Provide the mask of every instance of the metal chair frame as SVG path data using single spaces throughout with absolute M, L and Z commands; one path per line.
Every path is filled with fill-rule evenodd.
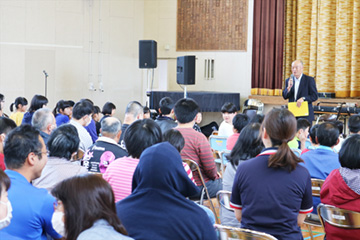
M 324 227 L 324 221 L 329 224 L 336 227 L 350 229 L 360 229 L 360 212 L 357 212 L 340 208 L 334 206 L 321 203 L 320 203 L 317 208 L 318 214 L 319 215 L 322 226 Z
M 234 209 L 230 207 L 230 202 L 231 192 L 226 190 L 219 190 L 216 195 L 216 196 L 219 206 L 223 206 L 226 209 L 230 211 L 234 212 Z
M 239 228 L 232 227 L 215 224 L 214 226 L 215 228 L 219 233 L 219 240 L 231 240 L 236 239 L 257 240 L 275 240 L 278 239 L 269 234 L 262 232 L 255 231 L 247 229 Z
M 203 205 L 204 197 L 204 193 L 205 193 L 210 203 L 210 207 L 215 217 L 216 223 L 219 223 L 218 217 L 214 206 L 212 202 L 207 188 L 203 177 L 199 166 L 194 160 L 188 159 L 182 159 L 182 161 L 188 164 L 192 172 L 197 171 L 199 175 L 203 188 L 200 199 L 200 204 Z
M 322 227 L 321 221 L 315 220 L 310 218 L 311 215 L 316 215 L 311 213 L 309 214 L 308 214 L 304 221 L 304 224 L 306 224 L 309 231 L 310 236 L 312 240 L 314 240 L 313 234 L 312 231 L 312 226 L 318 227 Z M 313 178 L 311 179 L 312 189 L 312 196 L 316 197 L 320 197 L 320 194 L 321 188 L 325 180 Z

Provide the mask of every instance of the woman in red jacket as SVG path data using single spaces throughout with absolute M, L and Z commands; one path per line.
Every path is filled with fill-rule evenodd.
M 353 211 L 360 212 L 360 135 L 356 134 L 345 140 L 339 153 L 339 158 L 341 166 L 340 168 L 332 171 L 323 184 L 320 195 L 321 201 L 322 203 Z M 340 240 L 345 239 L 349 240 L 354 239 L 359 239 L 360 229 L 347 229 L 335 227 L 325 223 L 326 240 Z

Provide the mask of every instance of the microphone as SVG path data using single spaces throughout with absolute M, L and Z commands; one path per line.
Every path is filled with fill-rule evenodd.
M 45 77 L 48 77 L 48 75 L 46 71 L 44 69 L 43 72 L 45 75 Z

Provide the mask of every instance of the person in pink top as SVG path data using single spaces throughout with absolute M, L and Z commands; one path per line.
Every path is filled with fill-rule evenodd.
M 237 114 L 233 119 L 232 121 L 234 134 L 228 137 L 226 146 L 227 150 L 232 150 L 236 143 L 240 135 L 241 130 L 250 122 L 249 117 L 245 114 Z
M 153 145 L 162 141 L 162 135 L 160 127 L 151 119 L 146 119 L 142 120 L 138 120 L 131 124 L 125 131 L 124 140 L 126 148 L 129 154 L 129 156 L 124 157 L 117 159 L 110 164 L 107 169 L 103 176 L 103 177 L 111 186 L 114 192 L 115 198 L 115 202 L 119 201 L 131 194 L 131 191 L 133 174 L 139 162 L 140 156 L 145 149 Z

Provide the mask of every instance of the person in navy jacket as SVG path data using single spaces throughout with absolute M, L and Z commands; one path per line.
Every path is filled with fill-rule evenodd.
M 297 106 L 300 107 L 302 102 L 307 101 L 309 109 L 309 115 L 302 117 L 307 119 L 311 124 L 314 119 L 314 112 L 313 108 L 312 103 L 318 99 L 318 95 L 316 85 L 314 78 L 303 74 L 303 62 L 300 60 L 295 60 L 292 64 L 292 74 L 285 82 L 285 88 L 283 91 L 283 96 L 284 100 L 289 99 L 289 102 L 297 102 Z

